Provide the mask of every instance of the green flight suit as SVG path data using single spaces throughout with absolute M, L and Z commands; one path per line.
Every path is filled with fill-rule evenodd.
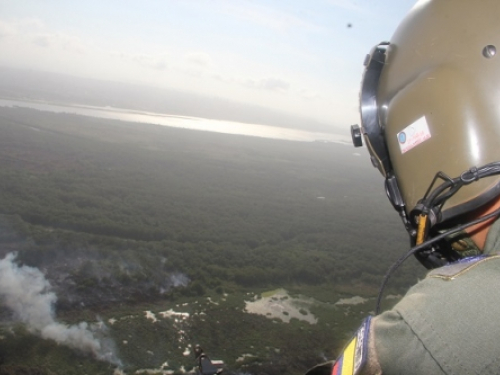
M 425 279 L 416 284 L 394 308 L 371 319 L 363 364 L 356 373 L 364 375 L 435 374 L 455 375 L 460 374 L 500 374 L 500 220 L 497 220 L 491 228 L 487 238 L 483 256 L 463 260 L 429 272 Z M 309 374 L 331 374 L 334 361 L 312 370 Z M 335 371 L 332 373 L 344 375 L 343 371 Z

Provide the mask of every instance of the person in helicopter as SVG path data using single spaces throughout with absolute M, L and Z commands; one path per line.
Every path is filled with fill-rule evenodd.
M 496 0 L 419 0 L 401 23 L 390 40 L 377 45 L 366 58 L 360 98 L 361 126 L 352 126 L 353 142 L 359 147 L 364 139 L 373 164 L 385 177 L 385 188 L 390 201 L 401 217 L 413 247 L 401 260 L 413 255 L 430 270 L 425 278 L 412 287 L 392 309 L 367 318 L 337 360 L 320 365 L 309 371 L 308 375 L 329 374 L 500 374 L 500 325 L 497 319 L 500 308 L 500 204 L 500 53 L 500 2 Z

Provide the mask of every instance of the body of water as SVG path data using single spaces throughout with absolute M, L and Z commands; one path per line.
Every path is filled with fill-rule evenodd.
M 130 110 L 110 107 L 97 107 L 81 105 L 73 105 L 49 103 L 38 101 L 26 101 L 20 100 L 0 99 L 0 107 L 22 107 L 29 108 L 56 113 L 67 113 L 100 118 L 151 124 L 196 130 L 224 133 L 294 141 L 315 142 L 313 141 L 343 143 L 350 144 L 351 142 L 349 135 L 341 135 L 330 133 L 307 132 L 303 130 L 237 122 L 184 116 L 179 116 L 164 114 Z

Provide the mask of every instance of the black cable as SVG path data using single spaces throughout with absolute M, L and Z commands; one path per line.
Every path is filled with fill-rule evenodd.
M 500 173 L 500 167 L 497 162 L 493 163 L 490 163 L 478 168 L 477 167 L 473 167 L 466 171 L 456 178 L 450 178 L 440 172 L 436 175 L 435 179 L 440 178 L 447 179 L 444 183 L 436 188 L 429 196 L 428 201 L 432 202 L 436 200 L 441 203 L 445 201 L 454 194 L 462 187 L 483 178 Z M 449 190 L 445 192 L 446 189 L 450 189 Z
M 473 167 L 465 171 L 459 176 L 455 178 L 450 178 L 441 172 L 438 172 L 434 178 L 432 183 L 424 197 L 423 201 L 425 202 L 424 206 L 428 209 L 432 209 L 433 207 L 442 205 L 448 199 L 464 186 L 470 184 L 483 178 L 492 176 L 500 173 L 500 162 L 492 162 L 478 168 L 477 167 Z M 444 179 L 445 181 L 431 192 L 430 189 L 438 178 Z
M 443 239 L 448 236 L 452 234 L 463 230 L 473 225 L 481 223 L 490 219 L 496 217 L 500 216 L 500 208 L 491 213 L 469 222 L 465 224 L 460 225 L 445 232 L 412 248 L 405 254 L 396 261 L 389 269 L 386 273 L 379 289 L 376 306 L 375 315 L 378 315 L 380 312 L 380 306 L 384 290 L 391 275 L 412 255 L 428 247 L 434 243 Z

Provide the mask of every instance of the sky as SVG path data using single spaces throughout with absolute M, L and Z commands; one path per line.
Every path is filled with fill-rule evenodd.
M 338 129 L 359 122 L 358 97 L 364 57 L 376 43 L 390 39 L 398 24 L 414 4 L 415 0 L 161 0 L 96 0 L 76 1 L 54 0 L 0 0 L 0 66 L 39 70 L 97 79 L 131 83 L 178 90 L 264 107 L 289 114 L 313 119 Z

